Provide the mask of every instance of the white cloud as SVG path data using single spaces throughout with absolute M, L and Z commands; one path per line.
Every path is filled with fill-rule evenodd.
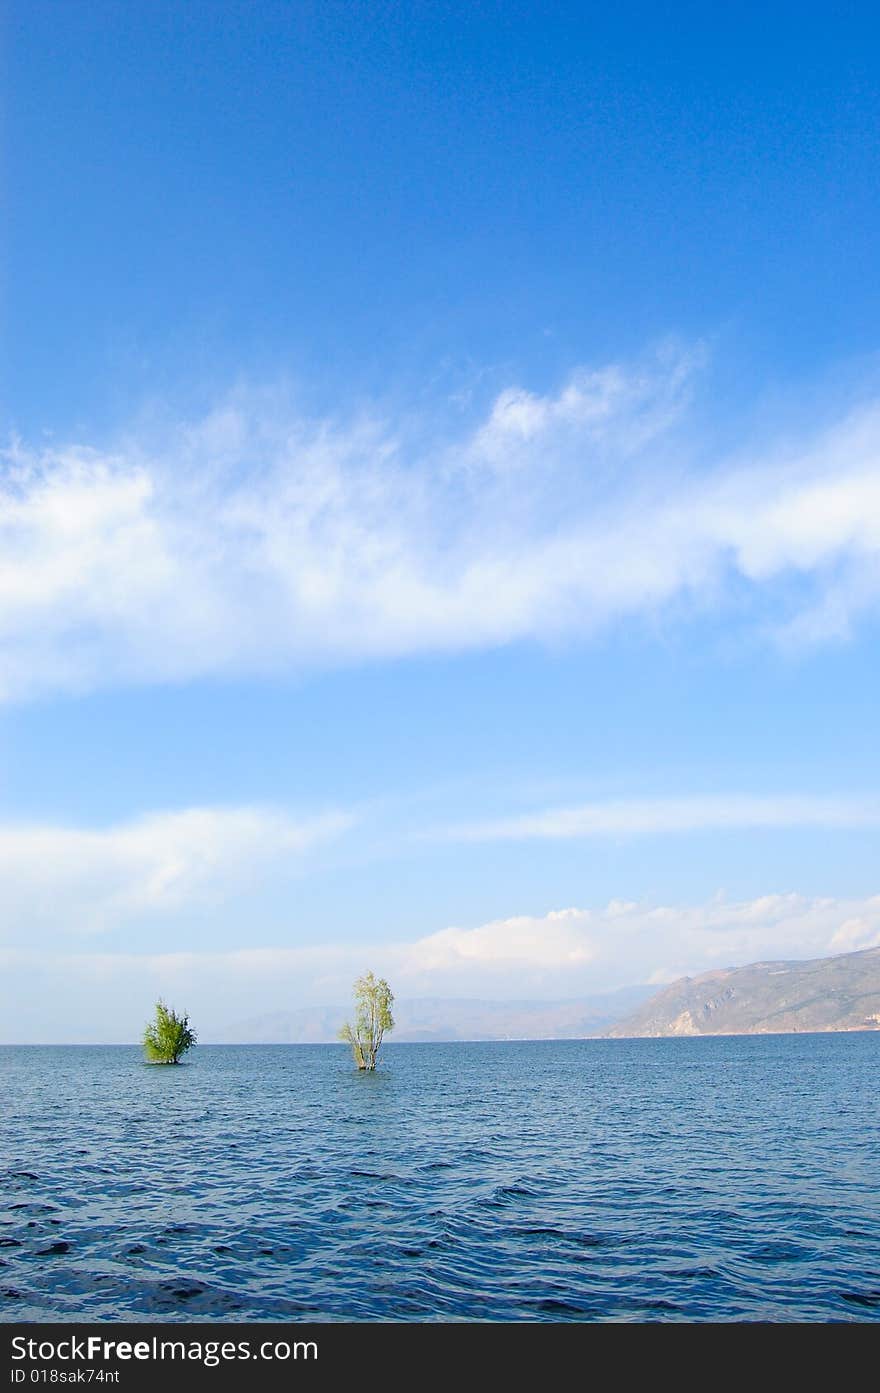
M 749 901 L 729 902 L 721 895 L 701 905 L 656 906 L 613 900 L 603 909 L 570 908 L 545 915 L 500 920 L 472 929 L 450 929 L 422 938 L 395 954 L 394 967 L 410 991 L 509 995 L 564 996 L 698 972 L 709 968 L 773 958 L 804 958 L 870 946 L 880 940 L 880 896 L 858 901 L 810 898 L 794 894 L 769 894 Z
M 701 348 L 688 354 L 669 348 L 650 366 L 626 370 L 618 364 L 594 371 L 578 369 L 555 395 L 540 395 L 518 387 L 503 390 L 493 403 L 486 421 L 475 433 L 471 448 L 473 457 L 503 468 L 536 462 L 529 448 L 539 441 L 544 452 L 549 446 L 561 450 L 572 437 L 603 452 L 611 448 L 619 455 L 628 456 L 656 438 L 677 419 L 688 400 L 694 372 L 705 360 Z
M 844 921 L 830 940 L 830 946 L 833 951 L 842 953 L 880 946 L 880 918 L 877 913 L 877 904 L 875 900 L 872 904 L 872 911 L 866 915 L 858 914 Z
M 729 795 L 722 795 L 610 800 L 565 808 L 546 809 L 523 815 L 454 826 L 433 835 L 446 839 L 477 842 L 484 841 L 579 838 L 667 834 L 707 830 L 766 829 L 796 827 L 850 828 L 880 826 L 880 800 L 867 798 L 824 797 L 797 795 Z
M 306 851 L 344 831 L 354 820 L 346 813 L 329 813 L 300 821 L 270 808 L 242 807 L 234 808 L 195 808 L 146 816 L 107 829 L 89 830 L 51 826 L 0 825 L 0 870 L 4 910 L 0 941 L 29 943 L 38 938 L 106 932 L 133 918 L 166 914 L 187 906 L 214 902 L 272 867 L 300 864 Z
M 336 1005 L 347 1000 L 353 978 L 368 967 L 387 976 L 399 997 L 434 996 L 511 999 L 565 999 L 639 982 L 663 983 L 681 975 L 750 962 L 818 957 L 880 943 L 880 895 L 856 901 L 806 897 L 793 894 L 769 894 L 749 901 L 729 902 L 720 894 L 705 904 L 658 906 L 613 900 L 605 909 L 570 908 L 534 916 L 517 916 L 470 928 L 451 928 L 404 943 L 384 943 L 361 929 L 356 942 L 291 948 L 252 948 L 226 952 L 179 952 L 159 954 L 51 953 L 28 950 L 0 950 L 0 1035 L 8 1041 L 78 1039 L 132 1040 L 158 994 L 189 1010 L 206 1037 L 217 1036 L 229 1022 L 302 1005 Z
M 465 968 L 525 968 L 529 970 L 571 966 L 582 967 L 595 957 L 596 951 L 585 929 L 590 915 L 576 908 L 550 912 L 540 919 L 523 916 L 494 921 L 473 929 L 448 928 L 417 941 L 401 956 L 400 969 L 405 975 L 455 971 Z
M 667 352 L 648 364 L 577 372 L 553 394 L 506 389 L 468 433 L 401 422 L 308 420 L 271 394 L 239 393 L 207 417 L 157 434 L 146 429 L 108 451 L 69 446 L 7 450 L 0 485 L 0 699 L 134 682 L 175 681 L 227 673 L 253 673 L 591 633 L 601 626 L 675 609 L 723 609 L 734 596 L 738 616 L 772 628 L 785 643 L 844 637 L 880 597 L 880 405 L 870 402 L 796 444 L 752 450 L 749 460 L 695 460 L 700 442 L 686 410 L 697 356 Z
M 224 907 L 223 930 L 226 943 L 232 930 L 230 899 L 267 890 L 277 906 L 285 875 L 303 873 L 323 847 L 356 826 L 361 815 L 337 809 L 301 817 L 269 806 L 230 806 L 155 812 L 107 827 L 92 828 L 0 822 L 0 874 L 4 906 L 0 943 L 23 946 L 56 945 L 96 934 L 110 935 L 132 923 L 141 927 L 186 926 L 186 913 L 208 906 Z M 427 836 L 476 841 L 672 834 L 702 829 L 877 826 L 880 822 L 880 802 L 867 799 L 738 796 L 614 801 L 462 826 Z M 470 929 L 451 927 L 394 952 L 396 971 L 421 974 L 498 971 L 505 981 L 525 968 L 554 972 L 563 962 L 580 971 L 595 959 L 590 913 L 566 908 L 539 919 L 515 916 Z M 625 928 L 641 910 L 634 901 L 614 898 L 603 912 L 603 924 Z M 855 942 L 865 927 L 859 919 L 857 929 L 840 921 L 841 942 Z M 203 947 L 201 926 L 186 941 Z M 752 914 L 764 914 L 765 901 L 752 902 Z

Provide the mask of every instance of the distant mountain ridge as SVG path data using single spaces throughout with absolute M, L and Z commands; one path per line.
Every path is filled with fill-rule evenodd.
M 880 1030 L 880 951 L 879 947 L 831 957 L 801 961 L 773 961 L 715 970 L 680 979 L 659 990 L 643 985 L 566 1001 L 501 1001 L 439 998 L 401 999 L 394 1004 L 396 1026 L 388 1042 L 470 1041 L 645 1037 Z M 344 1004 L 279 1011 L 245 1019 L 211 1035 L 214 1042 L 252 1044 L 335 1042 L 339 1026 L 350 1013 L 350 1007 Z
M 650 986 L 633 986 L 609 993 L 564 1001 L 495 1001 L 431 998 L 397 1000 L 394 1007 L 396 1026 L 388 1040 L 397 1042 L 526 1039 L 564 1039 L 602 1036 L 623 1013 L 632 1010 L 653 992 Z M 227 1043 L 324 1043 L 336 1040 L 338 1028 L 350 1013 L 351 1007 L 343 1004 L 334 1007 L 304 1008 L 271 1013 L 232 1024 L 215 1039 Z
M 606 1033 L 611 1037 L 646 1037 L 880 1030 L 880 947 L 826 958 L 803 961 L 758 962 L 744 967 L 716 970 L 677 980 L 642 1003 L 634 1012 L 615 1023 Z

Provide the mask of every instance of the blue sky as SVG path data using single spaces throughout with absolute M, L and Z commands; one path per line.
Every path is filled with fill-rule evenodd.
M 357 971 L 384 970 L 401 996 L 564 997 L 766 957 L 821 955 L 880 942 L 880 755 L 876 734 L 880 521 L 880 411 L 876 23 L 871 7 L 737 7 L 470 5 L 13 4 L 4 15 L 3 463 L 0 496 L 0 855 L 4 887 L 0 1038 L 14 1040 L 133 1039 L 157 991 L 190 1008 L 206 1038 L 255 1013 L 344 999 Z

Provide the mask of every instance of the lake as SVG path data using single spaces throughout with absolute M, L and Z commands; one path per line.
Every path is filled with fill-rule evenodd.
M 198 1046 L 180 1068 L 150 1067 L 129 1047 L 0 1047 L 0 1290 L 4 1320 L 525 1320 L 536 1321 L 875 1320 L 880 1318 L 880 1033 L 838 1035 L 383 1046 L 376 1075 L 357 1074 L 342 1046 Z

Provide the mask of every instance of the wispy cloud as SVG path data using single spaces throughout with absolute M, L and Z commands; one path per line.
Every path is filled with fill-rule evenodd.
M 880 597 L 880 405 L 872 400 L 798 441 L 750 447 L 749 459 L 701 458 L 700 435 L 687 407 L 700 354 L 666 352 L 643 364 L 577 371 L 553 393 L 507 388 L 466 431 L 456 417 L 430 426 L 411 417 L 307 420 L 276 394 L 239 393 L 201 421 L 135 433 L 109 451 L 74 445 L 7 449 L 0 484 L 0 700 L 109 685 L 283 670 L 589 634 L 604 626 L 674 610 L 724 613 L 734 597 L 738 614 L 793 644 L 843 638 Z
M 136 1038 L 156 996 L 162 994 L 191 1011 L 205 1037 L 217 1036 L 230 1021 L 306 1004 L 334 1004 L 347 1000 L 354 975 L 369 967 L 388 976 L 398 995 L 515 999 L 563 999 L 639 982 L 662 982 L 711 968 L 763 960 L 800 959 L 880 945 L 880 896 L 851 901 L 772 893 L 749 901 L 730 902 L 720 895 L 704 904 L 660 906 L 615 900 L 600 909 L 567 908 L 540 915 L 502 918 L 474 927 L 451 928 L 406 942 L 388 943 L 361 930 L 354 942 L 285 948 L 252 948 L 223 952 L 176 952 L 159 954 L 49 953 L 28 949 L 0 950 L 0 1038 L 15 1040 L 87 1039 L 128 1040 Z
M 215 902 L 272 868 L 300 865 L 308 851 L 345 831 L 355 820 L 349 813 L 333 812 L 298 820 L 281 811 L 261 807 L 207 808 L 153 814 L 108 828 L 93 830 L 41 825 L 0 825 L 0 863 L 4 908 L 0 942 L 32 943 L 35 938 L 66 938 L 109 931 L 134 918 L 160 916 L 188 906 Z
M 811 827 L 830 828 L 880 827 L 880 800 L 873 798 L 733 794 L 723 795 L 610 800 L 560 808 L 553 808 L 505 818 L 460 824 L 429 834 L 442 839 L 473 842 L 657 835 L 716 830 L 806 828 Z
M 577 369 L 556 394 L 538 394 L 519 387 L 507 388 L 495 398 L 485 422 L 477 428 L 470 445 L 471 456 L 505 470 L 519 466 L 535 466 L 534 445 L 539 444 L 545 460 L 548 450 L 554 455 L 563 454 L 574 441 L 580 449 L 589 444 L 600 458 L 611 450 L 618 457 L 631 457 L 674 425 L 689 401 L 696 371 L 704 364 L 706 353 L 699 346 L 689 352 L 669 348 L 650 363 L 625 369 L 617 363 L 598 370 Z

